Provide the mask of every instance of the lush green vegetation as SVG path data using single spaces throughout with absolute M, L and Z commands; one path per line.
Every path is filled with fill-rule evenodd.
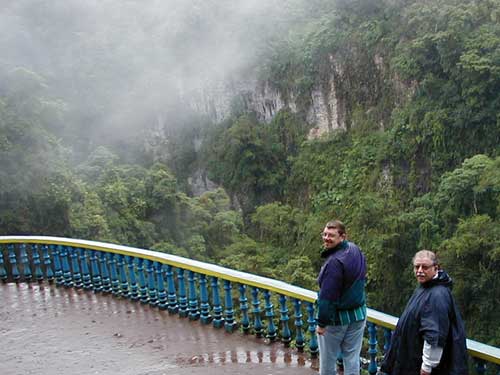
M 434 249 L 455 281 L 454 292 L 467 321 L 468 336 L 500 346 L 500 280 L 494 276 L 500 264 L 500 0 L 391 1 L 312 1 L 297 3 L 295 27 L 271 40 L 260 62 L 261 76 L 286 95 L 296 94 L 298 113 L 283 109 L 270 123 L 264 124 L 241 108 L 222 124 L 211 124 L 188 112 L 174 120 L 183 127 L 181 131 L 172 126 L 160 156 L 138 146 L 139 133 L 117 143 L 101 141 L 101 133 L 86 134 L 85 129 L 70 125 L 78 117 L 78 127 L 83 123 L 73 97 L 61 101 L 45 77 L 28 68 L 0 66 L 0 226 L 2 234 L 47 234 L 108 241 L 173 253 L 273 277 L 314 289 L 319 262 L 320 232 L 325 222 L 335 216 L 347 223 L 350 238 L 362 247 L 369 261 L 369 306 L 398 315 L 415 285 L 410 266 L 411 256 L 421 248 Z M 311 141 L 307 136 L 309 129 L 304 120 L 312 86 L 320 84 L 333 74 L 346 105 L 346 129 Z M 197 170 L 207 174 L 220 188 L 194 197 L 189 179 Z M 86 117 L 94 131 L 100 126 L 101 116 Z M 332 72 L 332 58 L 341 70 Z

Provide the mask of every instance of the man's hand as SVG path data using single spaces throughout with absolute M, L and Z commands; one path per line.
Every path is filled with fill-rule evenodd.
M 318 335 L 322 335 L 326 332 L 326 328 L 324 327 L 317 326 L 316 329 L 316 331 Z

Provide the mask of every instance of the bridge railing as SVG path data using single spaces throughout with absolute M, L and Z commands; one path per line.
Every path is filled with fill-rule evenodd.
M 18 282 L 53 282 L 59 286 L 81 288 L 98 293 L 109 293 L 115 296 L 150 305 L 180 316 L 232 332 L 237 329 L 271 341 L 280 340 L 286 347 L 291 345 L 299 351 L 307 350 L 313 357 L 319 353 L 315 329 L 315 302 L 317 296 L 315 292 L 279 281 L 202 262 L 164 253 L 99 242 L 44 236 L 0 236 L 0 280 Z M 397 322 L 397 318 L 372 309 L 368 309 L 367 371 L 376 375 L 378 362 L 389 347 L 392 332 Z M 500 374 L 500 349 L 467 339 L 468 352 L 473 359 L 477 374 L 485 374 L 487 368 Z

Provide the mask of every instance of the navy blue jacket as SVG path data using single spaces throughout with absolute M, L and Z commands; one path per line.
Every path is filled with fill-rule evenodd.
M 333 249 L 328 249 L 322 252 L 322 257 L 326 258 L 318 277 L 318 281 L 320 288 L 317 304 L 318 311 L 317 318 L 317 324 L 322 327 L 329 325 L 337 325 L 344 324 L 344 320 L 351 322 L 365 319 L 366 313 L 366 301 L 365 292 L 366 270 L 366 261 L 364 256 L 358 246 L 353 243 L 345 240 Z

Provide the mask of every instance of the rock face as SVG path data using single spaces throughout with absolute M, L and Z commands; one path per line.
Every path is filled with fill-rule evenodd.
M 281 92 L 266 81 L 262 82 L 255 79 L 250 79 L 223 81 L 214 82 L 203 88 L 199 88 L 189 95 L 183 96 L 190 107 L 197 112 L 209 117 L 212 121 L 220 122 L 229 117 L 233 108 L 239 105 L 241 109 L 254 112 L 260 121 L 270 122 L 279 111 L 286 108 L 295 113 L 303 111 L 306 120 L 311 128 L 310 137 L 316 137 L 336 129 L 346 129 L 345 120 L 346 116 L 342 98 L 338 98 L 333 74 L 326 83 L 313 86 L 306 101 L 307 107 L 299 104 L 297 99 L 298 95 L 293 91 L 285 94 Z

